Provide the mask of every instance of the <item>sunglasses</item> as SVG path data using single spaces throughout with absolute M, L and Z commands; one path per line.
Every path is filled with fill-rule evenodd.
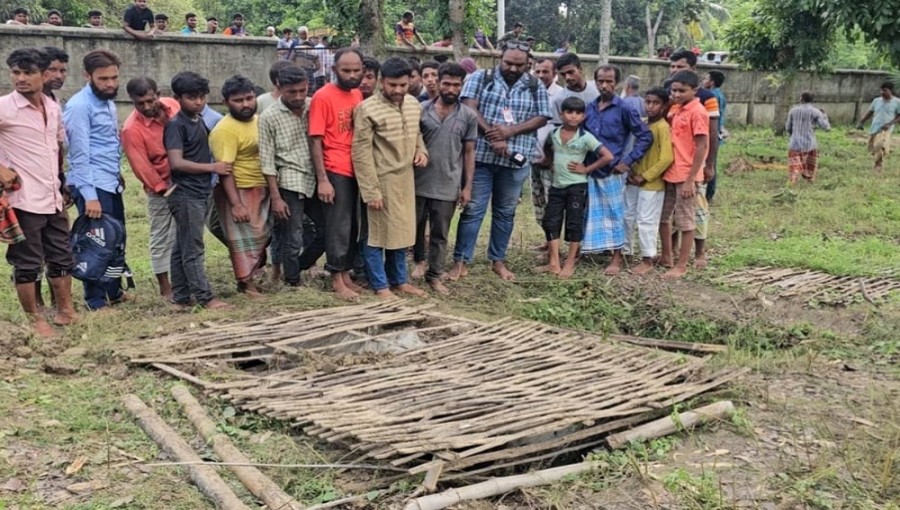
M 524 42 L 516 41 L 506 42 L 505 49 L 523 51 L 530 54 L 531 49 L 530 45 Z

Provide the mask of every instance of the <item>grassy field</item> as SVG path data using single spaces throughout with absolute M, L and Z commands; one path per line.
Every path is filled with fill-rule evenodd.
M 899 277 L 900 259 L 900 156 L 889 162 L 883 175 L 872 174 L 862 135 L 839 128 L 820 135 L 820 176 L 817 184 L 800 183 L 786 193 L 786 141 L 763 130 L 736 130 L 720 154 L 720 190 L 712 209 L 710 269 L 673 284 L 624 274 L 611 280 L 602 276 L 603 260 L 584 260 L 572 281 L 564 282 L 529 271 L 536 263 L 529 248 L 543 239 L 526 202 L 520 209 L 509 260 L 519 279 L 513 283 L 496 281 L 481 252 L 469 278 L 451 286 L 454 294 L 438 303 L 440 311 L 481 319 L 505 314 L 603 333 L 624 333 L 679 340 L 724 343 L 733 348 L 709 361 L 716 367 L 751 368 L 753 373 L 717 396 L 731 398 L 741 409 L 730 422 L 614 452 L 593 452 L 597 471 L 546 488 L 522 490 L 495 501 L 469 505 L 462 508 L 674 508 L 824 508 L 897 509 L 900 491 L 900 302 L 896 296 L 876 306 L 863 302 L 844 308 L 809 306 L 801 301 L 761 297 L 751 290 L 715 283 L 732 270 L 759 265 L 816 269 L 837 275 Z M 18 327 L 24 319 L 11 289 L 0 294 L 0 435 L 0 509 L 207 508 L 207 503 L 178 468 L 146 468 L 160 456 L 154 444 L 138 429 L 120 403 L 122 395 L 135 392 L 179 430 L 206 457 L 215 458 L 168 395 L 173 379 L 124 364 L 112 351 L 121 342 L 152 342 L 155 336 L 202 327 L 205 322 L 236 321 L 288 311 L 338 305 L 325 291 L 324 279 L 297 289 L 276 289 L 263 301 L 252 303 L 236 293 L 225 249 L 209 237 L 207 263 L 216 294 L 238 305 L 235 310 L 174 313 L 155 294 L 147 256 L 147 228 L 144 196 L 129 172 L 127 200 L 129 262 L 137 275 L 137 300 L 107 314 L 88 315 L 57 340 L 32 340 Z M 262 463 L 322 463 L 340 460 L 347 452 L 322 444 L 281 423 L 236 411 L 222 401 L 204 400 L 213 417 L 245 453 Z M 328 471 L 269 469 L 264 471 L 304 503 L 327 502 L 347 493 L 366 493 L 366 476 Z M 403 482 L 369 505 L 373 508 L 393 508 L 415 484 Z M 249 503 L 255 503 L 239 482 L 222 470 L 227 482 Z M 65 489 L 79 482 L 94 482 L 79 495 Z M 66 469 L 83 456 L 85 467 L 66 475 Z M 9 281 L 9 266 L 1 265 L 0 281 Z

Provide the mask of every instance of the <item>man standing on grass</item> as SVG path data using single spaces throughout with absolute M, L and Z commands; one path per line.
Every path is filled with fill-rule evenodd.
M 249 298 L 261 298 L 261 292 L 253 280 L 265 264 L 265 256 L 271 233 L 270 208 L 270 199 L 266 180 L 261 168 L 259 149 L 259 134 L 256 98 L 254 84 L 246 77 L 237 75 L 225 80 L 221 92 L 230 113 L 216 125 L 209 136 L 209 144 L 215 161 L 233 165 L 231 174 L 222 176 L 213 194 L 219 221 L 219 228 L 214 231 L 228 248 L 239 292 L 246 293 Z
M 36 282 L 45 268 L 56 302 L 55 324 L 64 326 L 77 322 L 71 290 L 71 273 L 74 263 L 69 243 L 69 223 L 64 204 L 63 189 L 62 147 L 65 137 L 59 106 L 42 93 L 50 61 L 46 53 L 35 48 L 13 50 L 7 60 L 14 91 L 0 98 L 0 189 L 6 190 L 9 205 L 15 213 L 24 238 L 8 246 L 6 259 L 13 267 L 13 277 L 19 302 L 38 336 L 48 337 L 56 334 L 38 307 Z
M 172 297 L 172 288 L 169 277 L 172 249 L 175 239 L 176 225 L 169 208 L 165 194 L 171 186 L 170 166 L 163 138 L 165 126 L 180 110 L 179 103 L 171 98 L 161 98 L 156 82 L 149 78 L 139 77 L 129 81 L 126 90 L 135 108 L 125 122 L 121 133 L 123 149 L 134 174 L 143 185 L 147 198 L 149 233 L 150 264 L 159 286 L 160 293 L 168 302 Z
M 63 116 L 69 147 L 69 160 L 68 183 L 79 214 L 98 220 L 104 213 L 119 221 L 125 228 L 125 214 L 123 197 L 124 181 L 120 172 L 121 150 L 114 99 L 118 92 L 119 69 L 121 62 L 117 55 L 107 50 L 93 50 L 83 57 L 84 72 L 89 83 L 71 98 L 66 104 Z M 127 297 L 119 282 L 84 281 L 84 299 L 89 309 L 96 310 L 125 301 Z
M 878 172 L 882 170 L 884 161 L 890 152 L 891 146 L 891 134 L 895 125 L 900 119 L 900 99 L 894 96 L 894 85 L 890 82 L 886 82 L 881 85 L 881 95 L 873 100 L 868 111 L 858 124 L 858 129 L 863 129 L 864 123 L 871 118 L 872 122 L 869 132 L 868 148 L 874 159 L 874 171 Z
M 396 298 L 394 291 L 426 298 L 426 293 L 408 283 L 406 250 L 415 243 L 415 180 L 413 166 L 423 168 L 429 161 L 419 127 L 421 108 L 415 98 L 407 94 L 411 69 L 407 61 L 393 56 L 381 65 L 381 92 L 364 101 L 354 110 L 354 128 L 352 148 L 353 165 L 359 185 L 360 195 L 368 210 L 368 234 L 363 254 L 370 286 L 381 299 Z
M 814 182 L 817 170 L 817 143 L 814 131 L 817 127 L 826 130 L 831 130 L 827 115 L 821 110 L 812 105 L 814 98 L 811 92 L 803 92 L 800 97 L 801 104 L 791 109 L 786 122 L 786 130 L 790 136 L 788 156 L 789 164 L 789 185 L 794 185 L 801 174 L 808 182 Z

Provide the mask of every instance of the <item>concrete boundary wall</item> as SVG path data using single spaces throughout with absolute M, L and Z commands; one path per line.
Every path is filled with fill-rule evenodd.
M 211 87 L 210 104 L 221 105 L 220 88 L 225 79 L 234 74 L 243 74 L 264 88 L 269 89 L 268 70 L 276 58 L 274 41 L 263 37 L 233 38 L 222 36 L 173 34 L 160 36 L 151 41 L 137 41 L 122 31 L 81 28 L 51 28 L 40 26 L 23 26 L 0 25 L 0 53 L 4 57 L 17 48 L 31 46 L 58 46 L 70 54 L 69 78 L 60 96 L 66 99 L 84 86 L 81 61 L 84 54 L 98 48 L 110 49 L 122 58 L 119 103 L 128 103 L 124 85 L 129 79 L 144 75 L 156 80 L 164 92 L 168 94 L 170 80 L 178 71 L 191 70 L 209 78 Z M 850 123 L 859 118 L 872 99 L 879 93 L 879 86 L 887 77 L 887 73 L 861 70 L 839 70 L 828 74 L 801 73 L 795 87 L 796 95 L 805 90 L 813 91 L 817 102 L 835 123 Z M 705 69 L 720 69 L 726 73 L 725 93 L 728 99 L 727 121 L 729 125 L 747 124 L 770 125 L 773 120 L 776 89 L 767 73 L 743 70 L 734 65 L 702 66 L 701 72 Z M 668 62 L 642 58 L 612 57 L 611 62 L 621 67 L 625 76 L 634 74 L 641 77 L 643 89 L 662 82 L 668 74 Z M 426 54 L 401 48 L 388 48 L 391 55 L 415 56 L 425 61 L 431 54 L 450 53 L 445 50 L 430 50 Z M 472 51 L 480 67 L 496 65 L 497 57 L 486 52 Z M 591 74 L 597 63 L 597 55 L 580 55 L 587 72 Z M 0 92 L 7 93 L 12 89 L 6 72 L 0 80 Z M 131 108 L 123 104 L 119 116 L 124 117 Z M 550 54 L 536 54 L 552 58 L 557 56 Z

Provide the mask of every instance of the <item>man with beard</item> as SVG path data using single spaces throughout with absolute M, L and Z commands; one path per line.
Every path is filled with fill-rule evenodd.
M 181 29 L 180 33 L 186 35 L 192 35 L 198 33 L 197 27 L 198 23 L 197 14 L 190 12 L 185 15 L 185 26 Z
M 261 293 L 253 281 L 254 277 L 265 264 L 265 253 L 270 240 L 271 229 L 269 195 L 266 180 L 261 168 L 259 148 L 259 135 L 256 98 L 254 84 L 246 77 L 237 75 L 225 80 L 221 92 L 229 112 L 210 133 L 209 144 L 216 161 L 232 165 L 232 173 L 222 177 L 213 194 L 219 220 L 219 227 L 214 232 L 228 248 L 238 289 L 252 298 L 260 297 Z
M 74 263 L 69 243 L 69 225 L 62 192 L 62 145 L 65 139 L 59 106 L 55 102 L 47 101 L 42 91 L 49 64 L 49 55 L 35 48 L 13 50 L 7 60 L 14 91 L 0 98 L 0 189 L 9 190 L 0 196 L 13 210 L 24 238 L 13 239 L 7 250 L 7 260 L 13 268 L 13 280 L 19 302 L 38 335 L 48 337 L 56 334 L 42 314 L 37 301 L 36 282 L 45 269 L 56 299 L 57 310 L 54 322 L 58 325 L 74 324 L 78 318 L 74 309 L 71 288 L 71 273 Z M 4 234 L 3 241 L 11 241 Z
M 60 103 L 53 91 L 61 89 L 66 81 L 69 56 L 66 52 L 58 48 L 49 46 L 42 49 L 47 53 L 50 58 L 50 65 L 47 70 L 48 76 L 44 83 L 44 89 L 43 93 L 49 97 L 55 102 Z
M 363 74 L 359 89 L 362 95 L 363 99 L 367 99 L 373 95 L 377 87 L 377 83 L 379 78 L 380 64 L 378 60 L 372 57 L 363 57 Z
M 465 207 L 471 198 L 473 180 L 475 169 L 475 143 L 477 138 L 478 114 L 458 101 L 466 71 L 456 63 L 448 63 L 440 66 L 438 73 L 439 98 L 422 103 L 423 112 L 420 124 L 430 161 L 424 168 L 415 172 L 416 196 L 416 242 L 414 252 L 417 272 L 422 274 L 433 289 L 440 294 L 448 294 L 449 290 L 442 282 L 450 224 L 457 205 Z M 426 222 L 430 224 L 430 229 L 426 272 L 425 231 Z
M 455 265 L 447 277 L 453 281 L 467 274 L 466 265 L 472 262 L 479 231 L 490 202 L 492 209 L 491 229 L 488 256 L 492 263 L 492 269 L 502 280 L 513 280 L 516 276 L 505 266 L 505 258 L 514 223 L 515 214 L 524 181 L 531 174 L 530 159 L 536 150 L 535 131 L 544 126 L 551 116 L 547 93 L 544 87 L 527 72 L 530 53 L 527 46 L 520 42 L 510 41 L 501 52 L 500 65 L 493 69 L 477 71 L 466 82 L 461 94 L 462 102 L 478 112 L 480 133 L 476 143 L 476 165 L 472 188 L 472 198 L 460 216 L 454 258 Z
M 47 20 L 46 24 L 58 27 L 63 27 L 63 21 L 62 14 L 59 10 L 53 9 L 48 11 Z
M 359 235 L 358 213 L 359 195 L 351 154 L 353 135 L 353 111 L 362 100 L 362 95 L 359 89 L 363 73 L 362 56 L 358 49 L 344 48 L 336 52 L 333 70 L 337 82 L 327 84 L 314 94 L 310 104 L 309 127 L 312 160 L 316 171 L 318 199 L 323 203 L 326 241 L 326 269 L 332 274 L 332 289 L 339 298 L 347 300 L 358 299 L 361 288 L 352 281 L 350 274 L 358 247 Z
M 167 301 L 172 299 L 172 288 L 169 277 L 172 249 L 175 239 L 176 225 L 168 206 L 166 193 L 170 188 L 171 179 L 170 166 L 164 142 L 164 127 L 180 110 L 179 103 L 171 98 L 161 98 L 156 82 L 149 78 L 141 77 L 128 81 L 126 90 L 135 108 L 125 122 L 121 132 L 123 149 L 134 174 L 142 184 L 147 197 L 149 236 L 150 266 L 157 279 L 160 293 Z
M 625 245 L 625 178 L 632 165 L 641 159 L 652 143 L 653 137 L 647 125 L 641 120 L 638 112 L 616 95 L 616 88 L 621 78 L 621 71 L 617 66 L 603 65 L 595 70 L 595 81 L 600 97 L 588 105 L 583 128 L 592 133 L 613 156 L 612 162 L 591 174 L 588 183 L 588 209 L 583 242 L 581 248 L 583 253 L 613 252 L 611 261 L 605 270 L 605 275 L 615 275 L 621 271 L 623 260 L 622 250 Z M 630 136 L 634 137 L 633 147 L 626 153 Z
M 223 31 L 223 35 L 230 36 L 244 37 L 249 36 L 244 25 L 244 19 L 242 13 L 235 13 L 233 16 L 233 20 L 232 25 L 227 28 Z
M 396 298 L 394 291 L 426 298 L 426 293 L 408 283 L 406 249 L 415 243 L 415 182 L 413 166 L 423 168 L 429 160 L 419 128 L 421 109 L 418 102 L 407 94 L 411 69 L 405 59 L 394 57 L 386 60 L 381 68 L 381 93 L 374 95 L 358 106 L 354 112 L 354 130 L 352 146 L 352 159 L 359 185 L 360 195 L 368 210 L 368 235 L 363 251 L 370 286 L 381 299 Z
M 84 71 L 89 84 L 69 99 L 65 107 L 63 118 L 69 145 L 69 162 L 68 183 L 79 214 L 98 220 L 105 213 L 125 225 L 124 205 L 123 201 L 124 181 L 120 173 L 120 160 L 121 152 L 116 110 L 113 99 L 117 96 L 120 60 L 118 56 L 107 50 L 90 51 L 83 59 Z M 84 298 L 89 309 L 98 310 L 124 301 L 126 296 L 119 282 L 84 281 Z

